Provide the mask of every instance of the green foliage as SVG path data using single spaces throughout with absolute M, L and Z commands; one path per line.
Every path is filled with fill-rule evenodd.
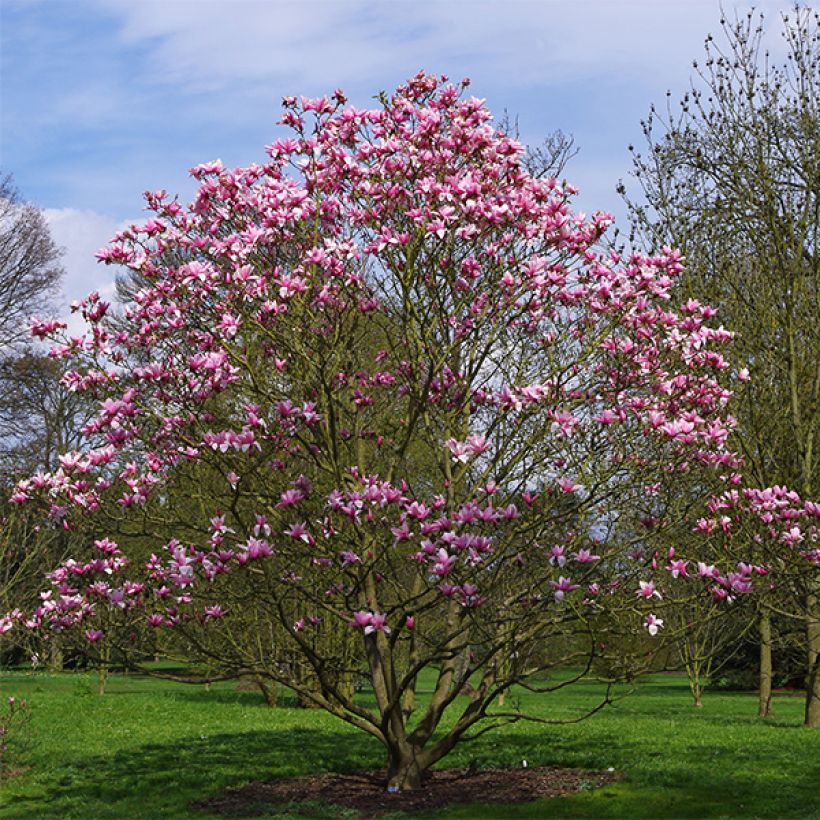
M 713 675 L 708 688 L 715 691 L 752 691 L 757 689 L 759 677 L 759 646 L 753 635 L 739 639 L 732 647 L 719 652 L 715 660 L 715 666 L 720 669 L 717 674 Z M 772 687 L 779 688 L 802 689 L 805 683 L 806 666 L 805 661 L 805 641 L 801 641 L 802 636 L 798 633 L 781 639 L 773 648 L 773 672 Z
M 23 773 L 0 784 L 0 818 L 195 817 L 187 803 L 248 782 L 320 772 L 376 768 L 383 764 L 380 744 L 319 711 L 296 709 L 296 699 L 285 693 L 281 698 L 284 708 L 269 709 L 258 693 L 237 691 L 235 683 L 214 684 L 208 690 L 140 677 L 112 676 L 106 696 L 93 695 L 94 681 L 91 675 L 8 673 L 0 678 L 3 696 L 27 697 L 31 703 L 31 739 Z M 448 817 L 809 817 L 820 811 L 816 785 L 820 776 L 820 735 L 800 727 L 803 706 L 797 698 L 779 697 L 776 719 L 762 724 L 754 719 L 754 696 L 734 694 L 706 695 L 704 710 L 694 710 L 684 676 L 655 676 L 638 685 L 636 693 L 589 720 L 571 726 L 512 725 L 457 749 L 447 765 L 488 767 L 548 764 L 603 769 L 611 766 L 625 774 L 624 781 L 605 788 L 526 805 L 454 807 L 441 815 Z M 589 707 L 602 694 L 600 685 L 590 682 L 546 696 L 514 691 L 509 699 L 544 717 L 570 717 Z M 312 803 L 308 816 L 343 816 L 340 811 Z M 295 816 L 286 806 L 276 816 Z M 421 690 L 429 689 L 431 681 L 423 680 Z

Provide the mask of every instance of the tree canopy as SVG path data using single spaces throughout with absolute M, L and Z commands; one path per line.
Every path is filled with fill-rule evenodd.
M 187 488 L 202 504 L 180 506 L 176 529 L 143 564 L 109 538 L 98 539 L 91 561 L 69 561 L 50 574 L 54 592 L 28 620 L 45 631 L 81 630 L 89 646 L 115 641 L 125 653 L 138 630 L 167 629 L 224 672 L 264 674 L 380 740 L 387 751 L 390 788 L 410 788 L 460 741 L 528 715 L 497 703 L 512 684 L 549 689 L 542 673 L 560 660 L 589 665 L 622 649 L 613 638 L 622 630 L 654 637 L 664 625 L 657 613 L 667 589 L 689 573 L 718 600 L 748 592 L 759 568 L 745 562 L 722 567 L 704 544 L 671 545 L 665 535 L 693 506 L 676 491 L 681 475 L 736 485 L 736 459 L 725 444 L 735 422 L 727 411 L 731 369 L 722 351 L 732 334 L 710 322 L 714 310 L 692 298 L 675 312 L 669 302 L 682 268 L 678 254 L 667 248 L 623 260 L 598 246 L 611 217 L 574 215 L 568 189 L 526 172 L 521 145 L 493 127 L 484 103 L 443 79 L 420 73 L 371 111 L 349 107 L 340 91 L 328 99 L 285 98 L 283 121 L 293 134 L 268 146 L 268 162 L 229 171 L 218 160 L 192 170 L 201 187 L 187 208 L 161 191 L 146 195 L 152 218 L 121 233 L 99 257 L 128 268 L 144 281 L 122 318 L 109 319 L 109 306 L 94 293 L 80 305 L 90 329 L 83 338 L 61 338 L 53 352 L 71 364 L 63 383 L 97 398 L 100 412 L 86 427 L 88 446 L 62 456 L 60 468 L 18 483 L 15 503 L 46 498 L 54 517 L 70 525 L 77 511 L 164 509 Z M 364 674 L 376 703 L 366 707 L 343 681 Z M 422 702 L 413 697 L 420 671 L 434 670 L 434 692 Z M 61 321 L 41 321 L 36 334 L 60 337 Z M 3 629 L 26 616 L 9 615 Z

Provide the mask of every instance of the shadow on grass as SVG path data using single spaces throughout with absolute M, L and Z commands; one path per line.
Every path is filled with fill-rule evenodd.
M 283 690 L 278 695 L 276 707 L 269 707 L 261 693 L 253 690 L 248 691 L 238 690 L 215 690 L 208 691 L 200 687 L 192 687 L 173 694 L 174 699 L 182 700 L 195 705 L 207 706 L 212 704 L 229 705 L 237 705 L 248 708 L 259 708 L 263 711 L 275 715 L 277 709 L 296 710 L 301 714 L 320 714 L 322 710 L 302 706 L 296 694 L 289 690 Z M 371 709 L 375 707 L 375 699 L 368 692 L 357 696 L 356 701 L 360 706 Z
M 270 710 L 261 692 L 253 689 L 245 690 L 236 688 L 232 689 L 207 690 L 201 685 L 190 685 L 173 693 L 173 699 L 204 706 L 217 704 L 224 705 L 239 705 L 243 707 L 260 708 L 264 710 Z M 296 697 L 284 696 L 279 698 L 279 707 L 297 706 Z
M 78 757 L 68 766 L 52 770 L 47 778 L 41 778 L 37 794 L 25 794 L 10 798 L 0 813 L 4 817 L 123 817 L 190 816 L 189 801 L 212 795 L 229 786 L 330 770 L 343 771 L 377 767 L 381 764 L 379 744 L 365 736 L 342 732 L 290 729 L 188 736 L 165 744 L 147 744 L 107 756 Z
M 290 728 L 207 735 L 191 734 L 171 742 L 146 744 L 106 756 L 76 757 L 70 765 L 41 773 L 36 792 L 12 797 L 0 812 L 4 818 L 53 817 L 205 817 L 188 809 L 188 803 L 246 783 L 328 771 L 350 771 L 383 767 L 383 752 L 377 741 L 353 730 Z M 810 816 L 820 808 L 816 794 L 817 772 L 815 765 L 788 772 L 787 796 L 774 783 L 757 775 L 753 768 L 736 769 L 726 749 L 713 758 L 708 748 L 680 744 L 671 765 L 658 765 L 656 752 L 636 749 L 635 739 L 622 736 L 615 727 L 593 736 L 564 736 L 557 730 L 541 732 L 511 730 L 459 748 L 447 759 L 447 766 L 476 765 L 481 768 L 519 766 L 524 758 L 533 766 L 549 764 L 598 769 L 612 765 L 627 775 L 624 783 L 580 795 L 525 806 L 454 807 L 447 815 L 466 817 L 566 816 L 571 817 L 697 817 Z M 234 699 L 255 693 L 225 693 Z

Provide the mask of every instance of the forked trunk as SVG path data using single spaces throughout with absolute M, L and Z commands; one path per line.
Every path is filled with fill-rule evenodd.
M 693 699 L 693 707 L 698 708 L 703 708 L 702 695 L 701 672 L 701 665 L 698 659 L 690 657 L 686 665 L 686 670 L 690 689 Z
M 408 746 L 389 750 L 387 791 L 409 791 L 421 787 L 422 777 L 426 768 L 422 760 L 414 747 Z
M 758 716 L 764 718 L 772 717 L 772 646 L 771 623 L 770 615 L 765 611 L 760 617 L 758 626 L 759 632 L 759 703 Z

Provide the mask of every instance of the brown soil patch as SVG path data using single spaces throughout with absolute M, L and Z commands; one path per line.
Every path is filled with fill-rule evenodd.
M 360 818 L 369 818 L 392 812 L 408 812 L 438 809 L 452 803 L 522 803 L 603 786 L 621 779 L 618 773 L 549 767 L 489 770 L 454 769 L 434 770 L 428 774 L 420 789 L 410 792 L 390 794 L 385 790 L 386 771 L 323 774 L 282 780 L 269 783 L 254 783 L 235 789 L 229 789 L 215 797 L 191 803 L 192 807 L 229 817 L 233 816 L 250 817 L 288 806 L 290 811 L 298 812 L 298 804 L 307 801 L 320 801 L 357 811 Z
M 10 780 L 21 776 L 28 771 L 29 767 L 19 766 L 10 766 L 5 768 L 0 767 L 0 783 L 4 780 Z

